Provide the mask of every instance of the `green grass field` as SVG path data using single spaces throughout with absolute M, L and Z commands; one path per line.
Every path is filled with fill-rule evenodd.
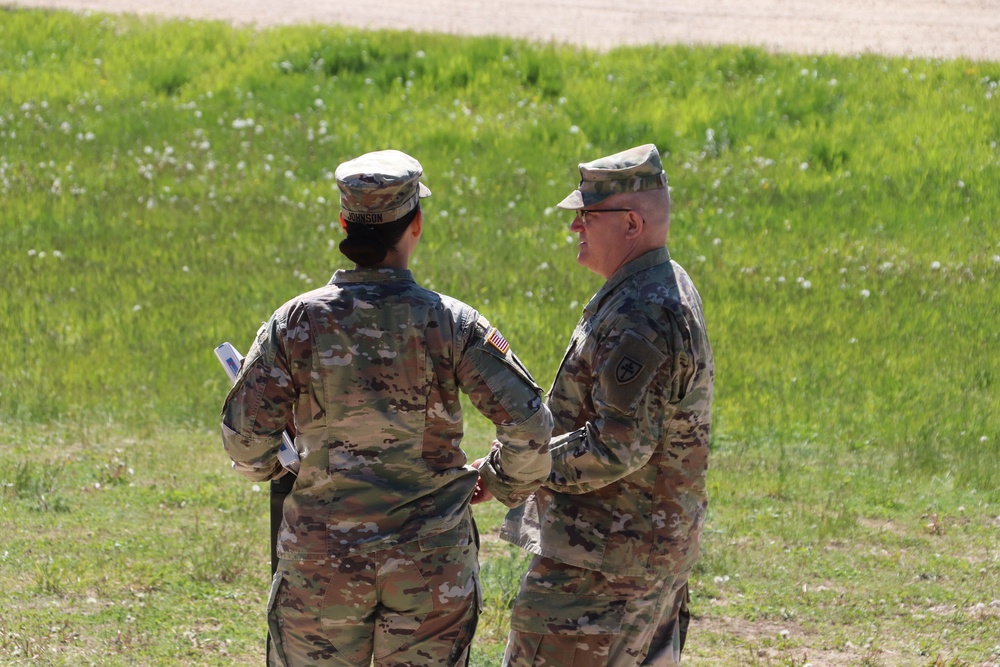
M 317 26 L 254 31 L 220 24 L 0 9 L 0 472 L 0 665 L 260 665 L 267 577 L 266 493 L 229 471 L 215 423 L 228 384 L 211 351 L 226 339 L 245 351 L 260 323 L 282 302 L 325 281 L 347 262 L 338 252 L 336 164 L 367 151 L 395 147 L 419 158 L 434 196 L 424 202 L 427 225 L 413 270 L 423 284 L 471 303 L 496 323 L 541 383 L 548 386 L 580 309 L 601 282 L 576 264 L 567 215 L 552 208 L 577 182 L 576 163 L 650 141 L 661 149 L 675 204 L 669 246 L 702 291 L 717 363 L 709 521 L 692 587 L 694 619 L 685 663 L 715 666 L 985 666 L 1000 662 L 1000 62 L 777 55 L 750 48 L 643 47 L 601 52 L 501 39 L 358 31 Z M 472 658 L 475 665 L 498 664 L 523 556 L 494 538 L 503 508 L 479 507 L 487 604 Z M 491 437 L 480 418 L 471 415 L 468 450 L 481 453 Z

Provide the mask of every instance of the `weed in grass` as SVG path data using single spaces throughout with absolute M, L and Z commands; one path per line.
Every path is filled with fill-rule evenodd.
M 46 464 L 28 460 L 17 461 L 8 473 L 11 481 L 0 482 L 5 495 L 19 500 L 25 505 L 37 511 L 68 512 L 70 508 L 68 502 L 61 492 L 63 464 Z
M 117 448 L 110 457 L 108 462 L 100 465 L 97 471 L 97 480 L 95 483 L 104 487 L 108 487 L 127 484 L 131 475 L 134 475 L 134 471 L 130 466 L 128 462 L 128 457 L 124 449 Z

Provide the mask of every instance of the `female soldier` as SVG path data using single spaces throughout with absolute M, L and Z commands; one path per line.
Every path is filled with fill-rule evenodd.
M 367 665 L 449 666 L 466 663 L 479 612 L 477 539 L 469 502 L 478 483 L 509 507 L 521 503 L 546 477 L 551 467 L 547 444 L 553 422 L 536 384 L 511 351 L 505 338 L 469 305 L 418 286 L 407 266 L 422 234 L 423 219 L 419 201 L 431 193 L 419 180 L 423 170 L 415 158 L 391 149 L 367 154 L 338 166 L 336 176 L 341 195 L 341 223 L 348 234 L 338 247 L 357 266 L 336 272 L 328 285 L 294 298 L 277 310 L 260 331 L 223 406 L 223 442 L 236 470 L 258 482 L 282 475 L 276 456 L 285 425 L 293 415 L 301 470 L 285 505 L 277 548 L 280 559 L 267 606 L 272 645 L 268 663 L 285 667 Z M 459 446 L 463 434 L 460 391 L 496 426 L 496 441 L 477 472 Z

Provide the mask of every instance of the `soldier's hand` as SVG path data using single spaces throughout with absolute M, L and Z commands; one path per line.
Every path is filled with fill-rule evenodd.
M 494 497 L 486 488 L 481 476 L 477 481 L 477 482 L 470 504 L 476 504 L 492 500 Z M 471 465 L 478 470 L 482 466 L 486 459 L 485 457 L 476 460 Z

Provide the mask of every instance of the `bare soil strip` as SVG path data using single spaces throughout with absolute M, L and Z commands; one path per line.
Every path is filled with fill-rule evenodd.
M 867 53 L 914 57 L 955 58 L 1000 61 L 1000 0 L 669 0 L 636 0 L 615 4 L 600 0 L 424 0 L 418 2 L 395 0 L 369 0 L 363 3 L 340 0 L 176 0 L 168 3 L 161 0 L 0 0 L 8 5 L 223 20 L 261 26 L 300 23 L 340 24 L 363 28 L 428 31 L 467 35 L 502 35 L 544 42 L 555 41 L 604 50 L 621 45 L 654 44 L 731 44 L 759 46 L 773 51 L 814 54 L 831 53 L 845 55 Z

